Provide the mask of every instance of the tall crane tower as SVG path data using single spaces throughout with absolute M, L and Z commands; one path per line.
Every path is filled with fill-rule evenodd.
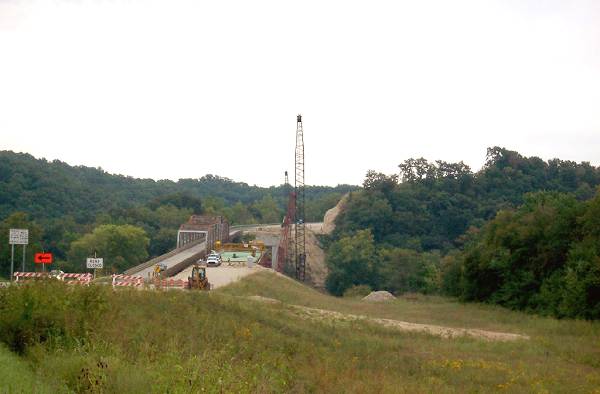
M 294 252 L 295 258 L 296 278 L 301 281 L 305 281 L 306 255 L 306 243 L 305 220 L 305 182 L 304 178 L 305 174 L 304 163 L 304 149 L 303 132 L 302 115 L 298 113 L 297 118 L 296 143 L 295 150 L 295 182 L 294 186 L 295 204 L 294 227 L 294 237 L 295 243 Z

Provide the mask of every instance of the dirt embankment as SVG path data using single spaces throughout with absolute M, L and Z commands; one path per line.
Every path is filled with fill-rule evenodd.
M 314 287 L 322 289 L 325 288 L 325 280 L 328 274 L 328 270 L 325 263 L 325 253 L 323 249 L 321 249 L 319 242 L 314 232 L 309 229 L 306 233 L 306 251 L 308 264 L 307 267 L 307 276 L 310 282 Z
M 344 209 L 347 203 L 350 194 L 345 194 L 340 200 L 336 206 L 330 209 L 325 213 L 323 221 L 322 230 L 323 234 L 330 234 L 335 228 L 335 221 L 340 212 Z
M 330 209 L 325 213 L 322 225 L 319 228 L 314 226 L 308 226 L 306 247 L 307 249 L 307 262 L 309 260 L 307 276 L 314 287 L 324 289 L 325 287 L 325 281 L 328 274 L 328 269 L 325 263 L 325 252 L 321 249 L 320 244 L 316 236 L 318 234 L 330 234 L 335 228 L 335 221 L 337 217 L 346 205 L 349 195 L 345 194 L 340 200 L 336 206 Z

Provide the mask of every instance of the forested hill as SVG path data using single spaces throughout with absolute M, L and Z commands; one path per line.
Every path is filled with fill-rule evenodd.
M 326 282 L 327 288 L 336 295 L 366 293 L 372 289 L 387 290 L 394 293 L 411 292 L 441 293 L 460 297 L 464 300 L 495 303 L 512 308 L 563 317 L 600 319 L 600 182 L 600 169 L 585 162 L 578 163 L 556 159 L 546 161 L 502 148 L 488 148 L 486 165 L 476 173 L 463 163 L 429 162 L 424 159 L 409 159 L 399 165 L 400 175 L 387 175 L 369 171 L 360 191 L 351 193 L 343 212 L 337 217 L 335 233 L 328 239 L 327 262 L 330 272 Z
M 484 222 L 492 218 L 501 209 L 514 208 L 522 204 L 526 193 L 540 191 L 551 191 L 571 193 L 579 200 L 587 200 L 594 196 L 596 187 L 600 184 L 600 169 L 586 162 L 580 163 L 556 159 L 545 161 L 537 157 L 525 157 L 516 152 L 503 148 L 488 148 L 486 164 L 479 172 L 473 172 L 465 163 L 429 162 L 424 159 L 408 159 L 399 165 L 400 175 L 388 175 L 370 171 L 364 182 L 364 191 L 353 195 L 344 214 L 338 218 L 338 235 L 364 229 L 371 229 L 376 241 L 394 246 L 418 250 L 440 250 L 445 251 L 461 245 L 462 236 L 470 226 L 480 227 Z
M 129 208 L 137 205 L 149 203 L 162 196 L 178 194 L 182 194 L 200 198 L 206 206 L 213 205 L 217 210 L 240 203 L 248 206 L 270 195 L 280 209 L 284 209 L 286 203 L 282 186 L 266 188 L 254 186 L 213 175 L 207 175 L 197 179 L 181 179 L 177 182 L 166 180 L 139 179 L 126 176 L 110 174 L 101 169 L 81 166 L 71 166 L 58 160 L 50 161 L 35 158 L 29 154 L 15 153 L 11 151 L 0 151 L 0 221 L 16 211 L 22 211 L 39 221 L 65 216 L 69 216 L 81 223 L 93 221 L 99 213 Z M 314 186 L 307 186 L 306 193 L 307 205 L 320 199 L 327 199 L 327 195 L 333 193 L 337 197 L 358 187 L 347 185 L 340 185 L 336 187 Z M 307 212 L 318 215 L 323 209 L 307 206 Z

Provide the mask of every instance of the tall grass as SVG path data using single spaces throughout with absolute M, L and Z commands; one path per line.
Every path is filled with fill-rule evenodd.
M 22 353 L 21 360 L 31 366 L 41 379 L 48 379 L 76 392 L 162 393 L 217 392 L 325 392 L 329 393 L 468 392 L 494 391 L 525 392 L 594 392 L 600 385 L 600 367 L 597 362 L 600 337 L 597 325 L 583 322 L 543 320 L 519 321 L 520 314 L 478 306 L 471 308 L 443 299 L 425 298 L 414 301 L 399 300 L 385 305 L 371 304 L 328 297 L 291 281 L 267 274 L 257 274 L 245 279 L 233 286 L 209 293 L 195 292 L 112 291 L 103 287 L 76 289 L 58 284 L 17 287 L 0 291 L 0 309 L 10 309 L 12 313 L 0 315 L 2 327 L 27 334 L 21 347 L 11 344 L 15 335 L 2 335 L 2 341 Z M 467 339 L 446 340 L 423 334 L 396 332 L 363 322 L 339 322 L 307 320 L 291 312 L 285 304 L 269 304 L 248 300 L 245 295 L 263 295 L 298 304 L 407 320 L 437 313 L 447 315 L 430 317 L 437 322 L 452 321 L 452 314 L 459 315 L 466 326 L 477 327 L 484 318 L 498 318 L 500 327 L 532 334 L 530 342 L 496 343 Z M 562 342 L 568 338 L 576 339 L 575 346 L 570 352 Z M 47 291 L 55 293 L 48 299 Z
M 27 362 L 8 350 L 5 346 L 0 346 L 0 392 L 5 393 L 35 393 L 44 394 L 63 393 L 68 392 L 67 388 L 49 379 L 46 379 L 35 372 Z

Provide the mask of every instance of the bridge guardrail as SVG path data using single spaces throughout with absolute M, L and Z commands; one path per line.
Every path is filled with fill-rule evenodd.
M 206 249 L 172 266 L 163 272 L 163 277 L 168 278 L 173 276 L 177 274 L 187 268 L 191 265 L 196 262 L 201 258 L 204 258 L 206 255 Z
M 139 271 L 143 270 L 152 266 L 159 262 L 171 257 L 179 253 L 199 244 L 206 240 L 201 239 L 189 243 L 180 248 L 175 249 L 162 255 L 156 257 L 146 262 L 133 267 L 125 271 L 124 270 L 124 274 L 131 275 Z

